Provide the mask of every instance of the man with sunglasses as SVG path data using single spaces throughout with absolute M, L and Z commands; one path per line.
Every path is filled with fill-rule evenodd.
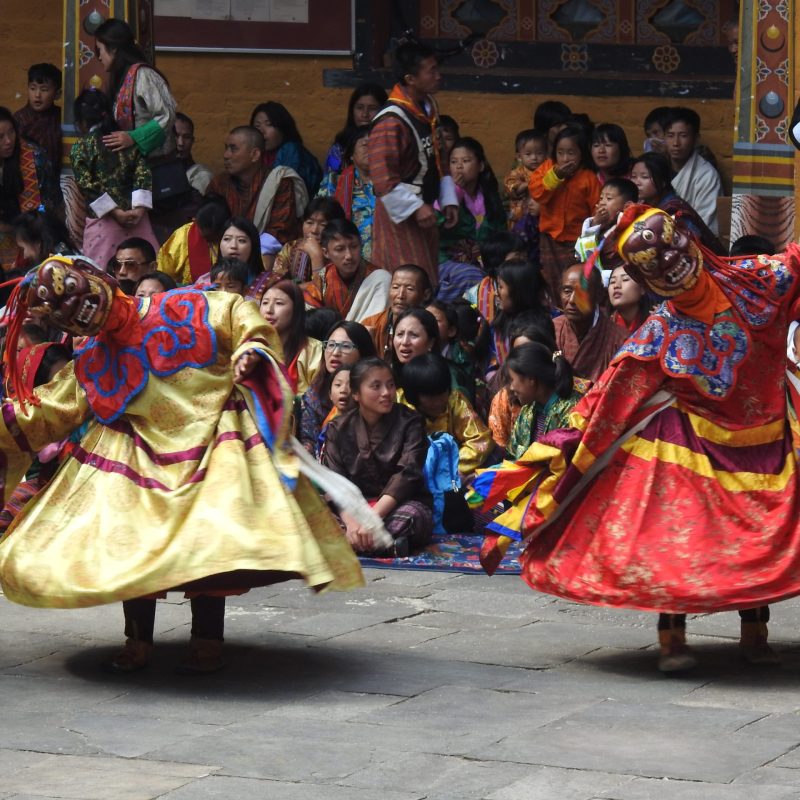
M 111 265 L 111 271 L 125 293 L 132 296 L 135 291 L 136 284 L 141 277 L 147 273 L 157 270 L 156 253 L 151 243 L 144 239 L 135 236 L 125 240 L 118 245 L 115 256 Z

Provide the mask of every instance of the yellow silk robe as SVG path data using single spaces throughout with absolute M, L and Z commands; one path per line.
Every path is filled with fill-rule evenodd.
M 48 485 L 23 508 L 0 543 L 0 582 L 8 600 L 40 607 L 79 607 L 124 600 L 176 587 L 205 577 L 240 570 L 275 571 L 268 583 L 301 576 L 312 588 L 351 588 L 364 583 L 358 562 L 330 512 L 283 448 L 291 414 L 285 413 L 271 453 L 257 431 L 253 398 L 249 390 L 233 385 L 232 365 L 248 349 L 257 349 L 270 360 L 256 369 L 273 368 L 281 349 L 273 329 L 262 320 L 255 305 L 232 293 L 208 292 L 209 321 L 217 336 L 217 361 L 205 369 L 186 367 L 165 378 L 153 375 L 118 420 L 105 426 L 93 418 L 84 436 Z M 36 390 L 41 405 L 22 408 L 6 399 L 0 426 L 0 463 L 5 472 L 4 502 L 30 463 L 30 455 L 49 443 L 63 439 L 93 415 L 71 363 L 49 384 Z M 284 409 L 291 409 L 292 391 L 281 376 Z M 149 301 L 143 302 L 140 317 L 147 311 Z
M 192 221 L 176 229 L 161 247 L 158 252 L 157 259 L 158 270 L 172 277 L 180 286 L 193 283 L 190 267 L 188 237 Z M 218 256 L 218 247 L 209 245 L 209 252 L 210 264 L 214 264 Z
M 322 344 L 319 340 L 309 337 L 306 345 L 298 356 L 296 367 L 297 367 L 297 395 L 302 396 L 308 389 L 322 366 L 323 356 L 323 349 Z

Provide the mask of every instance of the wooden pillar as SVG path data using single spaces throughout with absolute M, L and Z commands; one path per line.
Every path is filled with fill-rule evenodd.
M 792 63 L 794 82 L 793 90 L 790 94 L 791 101 L 790 112 L 794 109 L 799 99 L 798 94 L 800 94 L 800 65 L 795 57 Z M 800 194 L 800 152 L 795 152 L 795 198 Z M 794 20 L 794 42 L 800 35 L 800 14 L 795 13 Z M 795 214 L 794 242 L 800 241 L 800 220 Z
M 731 242 L 746 234 L 764 235 L 780 249 L 794 238 L 795 212 L 796 151 L 787 139 L 788 124 L 794 107 L 794 38 L 796 13 L 793 4 L 780 0 L 742 0 L 740 11 L 737 91 L 731 236 Z

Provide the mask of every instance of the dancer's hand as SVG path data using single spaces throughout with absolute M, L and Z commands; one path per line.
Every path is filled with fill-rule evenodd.
M 240 383 L 246 379 L 254 370 L 260 359 L 259 355 L 253 350 L 248 350 L 237 360 L 234 366 L 234 383 Z

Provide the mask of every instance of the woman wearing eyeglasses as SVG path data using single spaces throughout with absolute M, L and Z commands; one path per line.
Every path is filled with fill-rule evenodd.
M 331 409 L 330 392 L 330 381 L 338 366 L 354 364 L 363 358 L 376 356 L 375 346 L 369 333 L 364 326 L 356 322 L 343 320 L 336 323 L 329 331 L 323 345 L 323 359 L 324 369 L 320 370 L 309 388 L 302 397 L 299 427 L 301 443 L 310 453 L 314 453 L 323 422 Z

